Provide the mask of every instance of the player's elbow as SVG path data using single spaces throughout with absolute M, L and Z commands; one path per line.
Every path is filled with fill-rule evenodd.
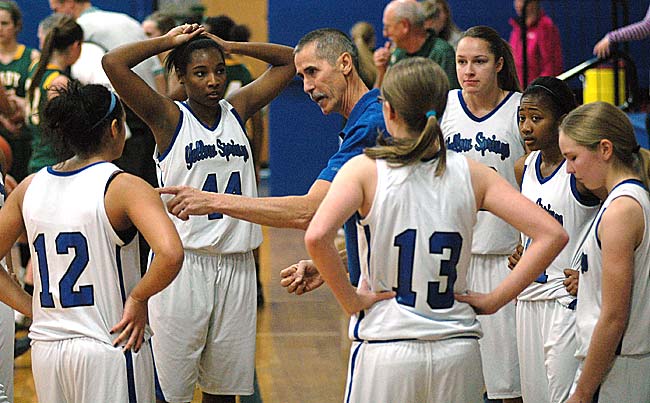
M 562 226 L 558 224 L 558 225 L 554 226 L 553 230 L 549 233 L 551 246 L 557 251 L 556 255 L 560 253 L 569 241 L 569 236 Z
M 312 256 L 324 247 L 331 242 L 333 245 L 333 239 L 330 235 L 330 232 L 325 228 L 321 226 L 317 225 L 309 225 L 305 234 L 304 240 L 307 251 Z
M 152 248 L 154 256 L 158 258 L 163 262 L 167 272 L 175 278 L 183 265 L 184 257 L 184 251 L 180 239 L 177 240 L 172 240 L 162 247 L 158 248 Z

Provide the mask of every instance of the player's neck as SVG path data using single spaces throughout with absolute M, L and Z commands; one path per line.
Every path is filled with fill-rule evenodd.
M 76 155 L 67 160 L 55 165 L 54 168 L 56 171 L 65 172 L 69 172 L 78 170 L 98 162 L 109 161 L 111 157 L 101 154 L 97 154 L 92 156 L 84 157 L 80 157 Z
M 0 43 L 0 55 L 5 56 L 9 56 L 13 57 L 18 47 L 18 44 L 16 40 L 12 40 L 14 41 L 9 41 L 2 43 Z
M 476 116 L 481 117 L 490 113 L 505 99 L 508 94 L 508 91 L 503 90 L 498 87 L 494 87 L 493 89 L 479 93 L 469 93 L 463 90 L 463 98 L 470 111 Z

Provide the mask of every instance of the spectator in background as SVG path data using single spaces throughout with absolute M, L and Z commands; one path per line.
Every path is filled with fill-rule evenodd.
M 434 30 L 439 38 L 446 40 L 455 50 L 462 34 L 462 30 L 454 23 L 449 5 L 447 0 L 425 0 L 421 3 L 425 13 L 425 28 Z
M 425 18 L 422 6 L 414 0 L 393 0 L 385 7 L 383 15 L 383 35 L 391 40 L 382 47 L 376 50 L 374 54 L 374 60 L 378 73 L 374 87 L 379 88 L 388 67 L 393 65 L 400 60 L 410 57 L 419 56 L 428 58 L 436 62 L 445 72 L 449 81 L 451 89 L 459 88 L 456 72 L 455 57 L 454 49 L 444 40 L 437 37 L 434 32 L 429 32 L 425 29 L 424 22 Z M 391 53 L 391 41 L 394 49 Z
M 14 163 L 9 173 L 19 182 L 27 175 L 27 165 L 30 154 L 30 135 L 26 131 L 24 124 L 25 98 L 25 82 L 28 75 L 29 67 L 40 55 L 38 49 L 33 49 L 17 42 L 17 37 L 22 28 L 23 20 L 21 11 L 13 1 L 0 1 L 0 22 L 4 33 L 0 37 L 0 81 L 7 93 L 9 100 L 15 104 L 18 114 L 15 118 L 5 115 L 0 115 L 0 134 L 9 142 L 13 155 Z
M 605 58 L 609 56 L 612 43 L 624 42 L 628 41 L 645 39 L 650 36 L 650 6 L 649 6 L 645 17 L 642 21 L 628 25 L 613 31 L 608 32 L 595 46 L 592 53 L 600 58 Z
M 364 21 L 359 21 L 353 25 L 350 32 L 351 38 L 357 47 L 359 58 L 359 74 L 368 88 L 373 88 L 373 86 L 377 76 L 377 70 L 373 60 L 373 55 L 376 44 L 376 38 L 375 31 L 372 25 Z
M 563 61 L 560 34 L 557 27 L 541 8 L 538 0 L 514 0 L 514 7 L 518 16 L 517 18 L 511 18 L 509 22 L 512 27 L 512 31 L 509 40 L 515 61 L 518 77 L 523 86 L 540 76 L 556 76 L 562 73 Z M 522 34 L 524 7 L 526 3 L 525 13 L 526 17 L 525 26 L 527 30 L 526 52 L 527 58 L 527 77 L 524 81 L 523 58 L 523 44 L 521 38 Z
M 599 58 L 603 59 L 609 56 L 611 49 L 611 44 L 614 43 L 638 40 L 650 37 L 650 6 L 649 6 L 645 17 L 642 21 L 622 27 L 616 30 L 608 32 L 595 46 L 593 50 L 594 55 L 598 56 Z M 646 115 L 646 131 L 650 132 L 650 108 Z

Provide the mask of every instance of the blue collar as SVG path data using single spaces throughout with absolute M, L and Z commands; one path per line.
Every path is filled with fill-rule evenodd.
M 339 135 L 341 138 L 345 138 L 345 136 L 351 128 L 355 126 L 357 122 L 364 114 L 368 108 L 374 104 L 378 104 L 378 97 L 380 93 L 379 89 L 372 89 L 361 97 L 352 110 L 349 116 L 345 126 Z

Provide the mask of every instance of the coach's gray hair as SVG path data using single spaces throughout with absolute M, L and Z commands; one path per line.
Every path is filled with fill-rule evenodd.
M 310 32 L 300 39 L 294 50 L 294 55 L 302 51 L 304 47 L 312 43 L 315 43 L 316 56 L 327 61 L 330 65 L 334 66 L 338 60 L 339 56 L 346 52 L 350 54 L 356 71 L 359 72 L 359 62 L 358 51 L 355 45 L 352 41 L 346 34 L 339 30 L 331 28 L 322 28 Z
M 419 2 L 413 1 L 395 1 L 394 6 L 394 17 L 396 21 L 404 19 L 409 21 L 411 25 L 415 27 L 424 28 L 424 24 L 426 17 L 424 10 L 422 6 Z

